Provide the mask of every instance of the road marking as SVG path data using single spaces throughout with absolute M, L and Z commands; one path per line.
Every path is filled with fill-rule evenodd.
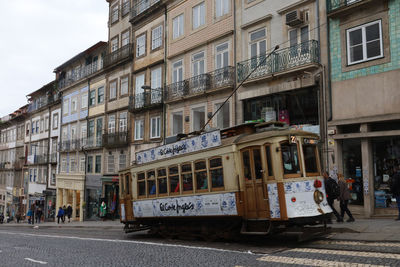
M 372 246 L 377 247 L 375 246 L 388 247 L 400 247 L 400 243 L 398 242 L 392 242 L 394 243 L 388 242 L 368 242 L 350 241 L 334 241 L 323 240 L 314 242 L 312 243 L 316 244 L 331 244 L 336 245 L 334 244 L 343 245 L 350 245 L 354 246 L 355 245 Z
M 272 256 L 266 256 L 256 259 L 260 261 L 279 263 L 300 265 L 317 266 L 331 266 L 352 267 L 356 266 L 359 267 L 386 267 L 386 265 L 380 265 L 364 264 L 347 262 L 331 261 L 315 259 L 301 258 L 288 257 Z
M 23 258 L 26 260 L 36 263 L 43 264 L 47 264 L 47 262 L 36 260 L 29 258 Z
M 396 259 L 400 259 L 400 254 L 384 253 L 367 252 L 351 251 L 334 250 L 326 249 L 318 249 L 300 248 L 296 248 L 289 251 L 299 252 L 312 253 L 321 253 L 335 255 L 353 256 L 358 257 L 368 257 L 379 258 Z
M 251 255 L 265 255 L 265 253 L 255 253 L 248 251 L 242 251 L 223 249 L 208 247 L 203 247 L 193 246 L 174 244 L 158 243 L 145 241 L 123 240 L 106 239 L 94 238 L 88 238 L 69 236 L 52 235 L 42 234 L 19 233 L 15 232 L 6 232 L 0 231 L 0 234 L 19 235 L 23 236 L 44 237 L 55 238 L 60 239 L 64 238 L 65 239 L 72 239 L 88 241 L 99 241 L 103 242 L 124 243 L 129 243 L 143 245 L 149 245 L 165 247 L 185 248 L 190 249 L 197 249 L 202 250 L 222 252 L 226 252 Z

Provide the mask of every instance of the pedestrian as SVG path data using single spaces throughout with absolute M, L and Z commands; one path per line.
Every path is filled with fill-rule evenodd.
M 64 204 L 62 208 L 64 212 L 62 221 L 65 222 L 65 218 L 67 214 L 67 209 L 65 205 Z
M 42 213 L 42 209 L 39 207 L 38 206 L 36 213 L 36 221 L 39 225 L 41 219 Z
M 396 200 L 396 201 L 398 208 L 398 217 L 394 220 L 399 221 L 400 219 L 400 166 L 395 166 L 391 184 L 391 191 L 393 195 L 393 196 Z
M 347 184 L 344 179 L 343 175 L 341 174 L 338 175 L 339 180 L 340 196 L 339 195 L 341 213 L 341 217 L 344 218 L 344 214 L 347 213 L 347 214 L 349 217 L 350 218 L 346 221 L 349 222 L 354 222 L 355 220 L 352 215 L 349 209 L 348 208 L 348 203 L 351 198 L 350 195 L 350 191 Z
M 30 208 L 27 213 L 28 223 L 29 224 L 31 224 L 32 216 L 32 211 Z
M 21 212 L 18 210 L 16 214 L 16 218 L 18 224 L 19 223 L 21 219 Z
M 72 206 L 69 204 L 68 203 L 67 212 L 68 221 L 70 224 L 70 219 L 72 215 Z
M 106 209 L 107 209 L 106 205 L 104 201 L 102 201 L 102 203 L 100 207 L 100 216 L 102 219 L 104 221 L 106 217 Z
M 327 201 L 333 212 L 333 213 L 337 219 L 337 222 L 343 222 L 343 218 L 341 217 L 337 211 L 334 206 L 334 201 L 339 197 L 340 193 L 340 189 L 336 181 L 332 178 L 331 178 L 327 172 L 324 172 L 323 174 L 325 185 L 325 189 L 327 196 Z M 329 219 L 328 223 L 332 223 L 331 219 Z
M 58 225 L 60 222 L 60 218 L 61 220 L 64 224 L 64 211 L 62 207 L 59 207 L 59 209 L 57 215 L 57 221 Z
M 34 225 L 35 219 L 35 214 L 36 216 L 35 209 L 36 211 L 36 206 L 33 204 L 31 207 L 31 213 L 32 211 L 31 216 L 31 224 Z

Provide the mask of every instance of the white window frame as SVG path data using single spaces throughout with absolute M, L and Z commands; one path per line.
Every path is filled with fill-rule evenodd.
M 192 8 L 192 26 L 193 30 L 194 30 L 204 25 L 205 25 L 205 2 L 203 1 Z
M 230 62 L 229 52 L 230 46 L 229 42 L 224 42 L 215 46 L 215 69 L 218 69 L 223 68 L 229 66 Z M 224 58 L 226 54 L 227 60 L 227 66 L 224 66 Z M 220 51 L 218 51 L 218 49 L 223 46 L 225 46 L 227 47 Z M 220 66 L 218 63 L 218 57 L 220 57 Z
M 203 109 L 204 111 L 204 125 L 207 121 L 207 106 L 203 105 L 199 105 L 197 106 L 193 106 L 191 109 L 191 124 L 190 122 L 191 131 L 193 131 L 200 130 L 202 126 L 200 124 L 200 128 L 199 129 L 195 129 L 195 124 L 194 126 L 195 120 L 195 119 L 194 115 L 197 110 Z
M 351 28 L 346 30 L 346 35 L 347 59 L 347 63 L 348 65 L 352 65 L 372 60 L 384 57 L 383 44 L 382 22 L 381 19 Z M 367 56 L 367 49 L 366 32 L 366 28 L 369 26 L 373 25 L 378 23 L 379 27 L 379 31 L 380 51 L 380 55 L 369 58 Z M 361 43 L 363 50 L 363 59 L 357 61 L 351 62 L 350 53 L 350 33 L 360 29 L 361 29 L 362 35 L 362 43 Z
M 216 128 L 218 128 L 223 129 L 224 127 L 220 125 L 218 125 L 218 120 L 221 114 L 222 114 L 223 117 L 223 111 L 224 107 L 220 109 L 214 118 L 214 122 L 213 123 Z M 228 116 L 229 116 L 228 120 L 229 120 L 227 128 L 228 127 L 230 127 L 231 123 L 231 108 L 230 101 L 228 101 L 223 105 L 227 107 L 228 107 Z M 221 101 L 223 102 L 215 102 L 214 105 L 214 113 L 219 107 L 219 106 L 223 104 L 225 102 Z M 222 120 L 222 125 L 223 123 L 223 118 Z
M 83 109 L 87 108 L 88 104 L 88 95 L 89 94 L 85 93 L 81 95 L 81 109 Z
M 178 38 L 184 34 L 184 15 L 183 13 L 173 18 L 172 25 L 173 23 L 173 39 L 174 39 Z
M 174 83 L 179 82 L 185 80 L 183 79 L 184 75 L 184 66 L 183 59 L 180 59 L 172 63 L 172 70 L 173 68 L 172 75 L 172 82 Z M 180 76 L 179 74 L 179 70 L 181 70 Z M 179 66 L 178 64 L 179 62 Z M 175 77 L 176 75 L 176 79 Z
M 119 41 L 118 37 L 113 37 L 115 38 L 111 39 L 111 52 L 113 52 L 117 50 L 118 50 L 119 46 L 118 41 L 119 43 Z
M 141 74 L 136 75 L 135 80 L 135 93 L 136 95 L 140 94 L 144 92 L 144 89 L 142 87 L 145 83 L 145 74 L 143 73 Z
M 151 30 L 151 49 L 153 50 L 158 48 L 162 46 L 163 44 L 163 25 L 160 25 Z
M 124 112 L 119 113 L 119 132 L 126 132 L 127 130 L 127 113 L 126 111 Z
M 161 120 L 160 116 L 155 116 L 157 117 L 152 117 L 150 120 L 150 138 L 160 138 L 161 134 Z M 153 135 L 153 121 L 155 124 L 155 135 Z
M 140 57 L 145 55 L 146 53 L 146 34 L 144 33 L 136 38 L 136 57 Z
M 63 114 L 68 114 L 69 112 L 69 98 L 65 99 L 64 98 L 63 105 Z
M 109 99 L 111 100 L 116 99 L 117 95 L 117 80 L 115 80 L 111 82 L 110 81 L 109 86 L 110 97 Z
M 206 71 L 206 64 L 205 60 L 206 56 L 205 55 L 205 51 L 200 51 L 195 53 L 194 53 L 191 58 L 192 60 L 192 77 L 194 77 L 205 73 Z M 195 69 L 197 66 L 197 73 L 195 73 Z M 202 65 L 201 67 L 201 63 L 202 61 Z M 201 68 L 202 66 L 202 70 Z
M 119 2 L 118 0 L 118 4 L 115 5 L 111 7 L 111 23 L 114 23 L 118 21 L 119 19 Z
M 229 14 L 230 8 L 230 0 L 215 0 L 215 14 L 216 18 L 218 18 L 227 14 Z
M 73 97 L 71 100 L 71 112 L 76 112 L 78 108 L 78 102 L 77 97 Z
M 134 140 L 143 140 L 144 130 L 144 120 L 142 119 L 137 119 L 139 120 L 135 120 L 135 125 Z
M 261 28 L 259 28 L 250 32 L 249 33 L 249 43 L 248 47 L 249 51 L 249 58 L 252 58 L 251 52 L 251 48 L 253 44 L 256 44 L 256 56 L 254 57 L 259 57 L 260 55 L 260 43 L 264 41 L 265 43 L 265 48 L 266 46 L 265 52 L 268 51 L 267 32 L 266 26 Z M 262 30 L 266 31 L 265 32 L 265 36 L 263 38 L 259 38 L 254 40 L 251 40 L 251 35 Z
M 130 31 L 128 30 L 124 32 L 121 35 L 121 47 L 125 47 L 124 46 L 129 44 L 130 42 Z
M 109 134 L 114 133 L 115 133 L 115 127 L 116 115 L 114 114 L 108 116 L 108 132 Z
M 121 79 L 120 94 L 121 96 L 126 95 L 128 94 L 129 88 L 129 77 L 127 76 L 122 78 Z
M 182 119 L 182 125 L 181 123 L 182 132 L 184 132 L 184 114 L 182 110 L 176 110 L 178 111 L 171 112 L 171 118 L 170 122 L 172 123 L 171 128 L 171 135 L 173 136 L 178 134 L 179 133 L 173 130 L 175 130 L 174 127 L 174 116 L 177 115 L 181 115 Z

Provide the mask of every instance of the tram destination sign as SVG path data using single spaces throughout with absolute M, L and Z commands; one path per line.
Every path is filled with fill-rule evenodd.
M 221 145 L 221 137 L 219 131 L 215 131 L 206 133 L 170 144 L 161 146 L 146 150 L 142 151 L 136 153 L 136 163 L 139 164 L 147 163 L 158 160 L 165 159 L 170 157 L 203 150 L 206 149 L 219 146 Z

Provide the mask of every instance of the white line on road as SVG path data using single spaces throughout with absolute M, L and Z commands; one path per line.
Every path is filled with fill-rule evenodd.
M 334 240 L 330 241 L 326 240 L 321 240 L 313 243 L 316 244 L 328 244 L 333 245 L 331 244 L 338 245 L 350 245 L 355 246 L 353 245 L 360 246 L 358 245 L 365 246 L 370 246 L 377 247 L 375 246 L 386 247 L 400 247 L 400 243 L 398 242 L 370 242 L 350 241 L 338 241 Z
M 310 253 L 318 253 L 336 255 L 352 256 L 357 257 L 368 257 L 379 258 L 396 259 L 400 260 L 400 254 L 386 253 L 365 252 L 355 251 L 332 250 L 328 249 L 320 249 L 300 248 L 296 248 L 289 251 L 299 252 Z
M 36 263 L 43 264 L 47 264 L 47 262 L 36 260 L 29 258 L 23 258 L 26 260 Z

